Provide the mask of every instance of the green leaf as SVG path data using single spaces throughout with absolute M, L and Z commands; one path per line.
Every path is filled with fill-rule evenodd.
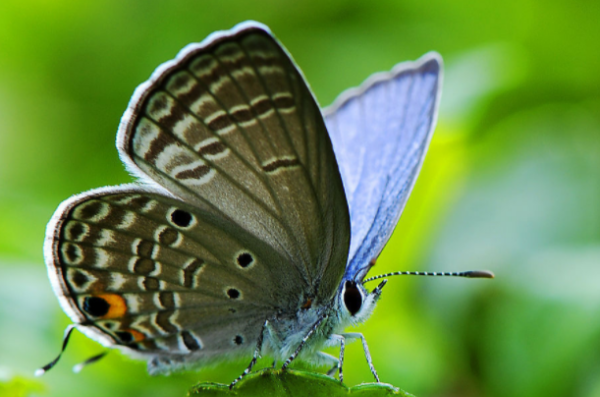
M 349 388 L 337 380 L 327 376 L 310 372 L 291 370 L 275 370 L 270 368 L 249 374 L 236 385 L 234 389 L 230 390 L 228 385 L 213 383 L 201 383 L 193 387 L 189 392 L 188 396 L 215 396 L 219 397 L 232 396 L 237 397 L 267 395 L 275 397 L 280 396 L 306 397 L 327 396 L 335 397 L 340 396 L 374 397 L 383 396 L 394 396 L 415 397 L 389 384 L 379 383 L 362 384 Z
M 20 376 L 15 376 L 8 379 L 1 379 L 1 372 L 0 375 L 0 396 L 7 397 L 24 397 L 39 393 L 44 392 L 44 388 L 42 384 L 36 380 L 30 379 Z

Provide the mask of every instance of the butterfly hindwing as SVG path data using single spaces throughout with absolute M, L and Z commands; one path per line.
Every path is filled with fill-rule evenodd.
M 397 65 L 392 71 L 371 76 L 360 88 L 346 91 L 328 108 L 324 110 L 326 121 L 340 169 L 349 206 L 352 232 L 348 266 L 344 277 L 351 278 L 369 268 L 364 266 L 377 257 L 393 232 L 422 164 L 435 124 L 440 93 L 441 59 L 436 53 L 429 53 L 417 62 Z
M 290 302 L 289 296 L 301 297 L 306 285 L 291 282 L 285 275 L 298 270 L 265 266 L 265 262 L 274 259 L 285 262 L 271 247 L 232 223 L 210 214 L 159 191 L 143 190 L 133 184 L 84 193 L 63 203 L 49 225 L 45 249 L 50 277 L 64 309 L 86 333 L 107 345 L 124 347 L 127 352 L 158 359 L 167 358 L 174 366 L 177 360 L 198 362 L 225 353 L 245 353 L 254 347 L 264 321 L 278 311 L 286 310 L 302 302 Z M 298 273 L 291 280 L 303 280 Z
M 233 30 L 209 37 L 208 41 L 186 47 L 175 60 L 160 67 L 149 82 L 139 87 L 123 119 L 119 133 L 119 149 L 122 157 L 132 170 L 159 183 L 169 191 L 192 205 L 230 221 L 265 242 L 286 259 L 286 265 L 297 268 L 287 277 L 299 276 L 313 291 L 323 301 L 330 299 L 337 288 L 343 274 L 349 246 L 349 217 L 341 180 L 331 145 L 320 110 L 303 77 L 286 52 L 263 25 L 252 23 L 239 26 Z M 273 260 L 265 266 L 282 266 Z

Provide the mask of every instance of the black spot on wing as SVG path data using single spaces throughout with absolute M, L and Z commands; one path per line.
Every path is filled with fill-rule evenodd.
M 181 331 L 181 335 L 183 342 L 187 348 L 191 351 L 199 350 L 202 348 L 197 340 L 190 332 L 186 331 Z
M 115 334 L 121 341 L 122 342 L 126 344 L 132 342 L 134 338 L 133 339 L 133 335 L 129 332 L 123 331 L 119 331 L 115 332 Z
M 238 299 L 240 296 L 240 291 L 234 288 L 231 288 L 227 290 L 227 295 L 232 299 Z
M 176 226 L 183 227 L 183 228 L 187 227 L 191 224 L 192 220 L 192 215 L 188 212 L 178 209 L 171 213 L 171 220 Z
M 248 267 L 254 260 L 251 254 L 246 252 L 241 254 L 237 257 L 237 261 L 238 265 L 244 268 Z
M 110 304 L 104 299 L 99 297 L 87 297 L 84 299 L 83 310 L 89 314 L 95 317 L 101 317 L 107 314 L 110 308 Z

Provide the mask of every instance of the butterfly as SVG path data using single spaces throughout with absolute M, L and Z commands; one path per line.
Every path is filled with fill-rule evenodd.
M 286 368 L 296 357 L 331 365 L 330 376 L 338 372 L 341 381 L 345 341 L 360 338 L 373 376 L 379 382 L 365 339 L 360 333 L 344 333 L 346 327 L 363 322 L 372 314 L 387 279 L 369 292 L 363 283 L 397 274 L 451 275 L 469 277 L 490 277 L 486 272 L 439 273 L 401 272 L 364 279 L 394 230 L 421 167 L 436 121 L 441 81 L 441 57 L 431 52 L 415 62 L 399 64 L 389 72 L 374 75 L 358 88 L 345 91 L 331 106 L 322 111 L 297 65 L 264 24 L 246 21 L 229 30 L 213 33 L 200 43 L 186 46 L 175 59 L 159 66 L 150 79 L 137 88 L 120 123 L 117 139 L 118 153 L 129 171 L 140 180 L 136 183 L 92 190 L 69 198 L 59 206 L 47 227 L 44 253 L 51 284 L 62 307 L 77 329 L 108 347 L 114 347 L 135 358 L 147 359 L 150 374 L 165 373 L 234 357 L 252 357 L 249 366 L 231 386 L 251 371 L 258 357 L 265 352 Z M 323 346 L 340 345 L 340 359 L 319 351 Z M 64 349 L 72 326 L 65 335 Z M 58 358 L 40 371 L 54 365 Z

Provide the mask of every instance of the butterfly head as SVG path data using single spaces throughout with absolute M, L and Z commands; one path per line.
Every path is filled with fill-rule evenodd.
M 340 290 L 338 302 L 340 306 L 343 322 L 353 324 L 360 323 L 368 319 L 373 311 L 381 295 L 381 290 L 388 280 L 383 281 L 370 293 L 360 282 L 350 279 L 344 281 Z

